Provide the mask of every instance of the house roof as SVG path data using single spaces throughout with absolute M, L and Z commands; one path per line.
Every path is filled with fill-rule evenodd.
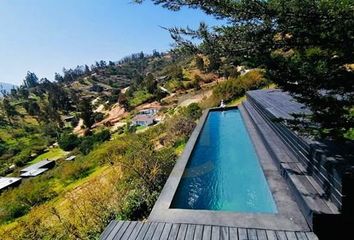
M 39 162 L 29 166 L 21 170 L 21 172 L 26 172 L 39 169 L 40 168 L 44 167 L 53 162 L 54 162 L 54 161 L 46 159 L 47 160 L 43 160 Z
M 154 117 L 149 115 L 145 115 L 141 114 L 142 115 L 136 115 L 133 119 L 133 121 L 145 121 L 143 122 L 148 121 L 153 121 L 154 119 Z
M 47 168 L 41 168 L 39 169 L 35 169 L 25 172 L 20 175 L 22 177 L 34 177 L 39 175 L 48 170 Z
M 21 178 L 11 177 L 0 177 L 0 189 L 6 188 L 7 187 L 11 185 L 16 182 L 21 181 Z
M 75 156 L 71 156 L 67 158 L 64 160 L 70 161 L 75 159 L 77 157 Z

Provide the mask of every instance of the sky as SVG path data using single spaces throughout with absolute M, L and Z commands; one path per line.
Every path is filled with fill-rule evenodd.
M 140 5 L 134 4 L 129 0 L 0 0 L 0 82 L 10 83 L 20 85 L 27 71 L 35 72 L 39 78 L 46 77 L 51 80 L 56 72 L 62 73 L 63 67 L 72 68 L 78 65 L 91 64 L 98 60 L 116 61 L 127 55 L 143 51 L 150 54 L 152 50 L 165 51 L 170 49 L 173 42 L 168 32 L 160 27 L 171 27 L 176 26 L 196 28 L 202 20 L 211 26 L 219 24 L 214 18 L 206 15 L 199 10 L 183 9 L 178 12 L 172 12 L 159 6 L 154 5 L 148 1 Z

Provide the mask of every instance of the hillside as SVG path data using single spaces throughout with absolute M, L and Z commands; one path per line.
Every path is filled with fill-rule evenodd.
M 248 89 L 264 87 L 267 83 L 263 76 L 263 71 L 258 69 L 248 72 L 238 72 L 236 68 L 230 68 L 221 75 L 219 70 L 210 68 L 207 57 L 195 55 L 179 55 L 155 52 L 153 55 L 135 54 L 120 61 L 107 63 L 102 60 L 91 66 L 79 66 L 74 69 L 64 69 L 63 74 L 56 74 L 55 81 L 44 79 L 38 79 L 34 73 L 29 72 L 25 78 L 24 84 L 0 101 L 0 176 L 19 177 L 21 168 L 48 158 L 55 161 L 55 167 L 39 176 L 23 180 L 20 186 L 2 192 L 0 196 L 0 235 L 7 236 L 11 239 L 26 239 L 27 231 L 33 231 L 33 239 L 48 239 L 61 235 L 65 239 L 87 239 L 100 233 L 113 215 L 123 219 L 144 219 L 149 213 L 178 155 L 182 152 L 188 138 L 201 114 L 202 109 L 219 105 L 222 98 L 227 103 L 236 103 Z M 136 126 L 133 121 L 143 112 L 154 110 L 152 126 Z M 75 156 L 75 161 L 64 161 L 69 156 Z M 82 222 L 82 217 L 88 221 Z

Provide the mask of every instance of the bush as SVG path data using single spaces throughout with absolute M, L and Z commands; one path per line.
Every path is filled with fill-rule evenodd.
M 65 151 L 70 151 L 77 147 L 80 143 L 80 139 L 74 134 L 65 134 L 59 139 L 58 143 L 60 147 L 61 148 Z
M 193 120 L 196 120 L 200 118 L 202 114 L 202 110 L 197 103 L 193 103 L 189 105 L 184 109 L 184 112 L 183 112 L 186 117 Z
M 106 129 L 107 130 L 104 130 L 94 135 L 95 141 L 96 142 L 102 142 L 110 140 L 111 136 L 111 135 L 110 131 Z
M 83 137 L 79 146 L 79 150 L 85 155 L 86 155 L 93 149 L 96 144 L 104 142 L 111 139 L 111 134 L 109 130 L 104 130 L 92 136 Z
M 86 155 L 93 149 L 95 142 L 94 138 L 91 136 L 87 137 L 85 137 L 81 142 L 79 146 L 79 148 L 80 152 L 84 154 L 85 155 Z
M 143 191 L 138 188 L 136 190 L 132 190 L 125 198 L 123 202 L 124 202 L 121 210 L 118 215 L 118 219 L 123 220 L 139 220 L 149 214 L 149 208 L 148 204 L 146 200 L 146 195 Z
M 237 78 L 231 78 L 225 82 L 221 83 L 214 88 L 213 93 L 214 97 L 219 100 L 224 99 L 225 101 L 229 101 L 243 96 L 246 92 L 246 91 L 259 88 L 266 85 L 266 81 L 263 76 L 264 75 L 262 71 L 260 70 L 254 70 L 249 72 L 244 75 Z

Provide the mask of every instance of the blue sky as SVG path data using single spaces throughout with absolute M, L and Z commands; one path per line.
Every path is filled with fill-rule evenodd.
M 210 25 L 216 25 L 218 21 L 198 10 L 184 9 L 178 12 L 172 12 L 152 4 L 148 1 L 141 5 L 133 4 L 128 0 L 0 0 L 0 82 L 4 82 L 16 84 L 21 84 L 27 71 L 35 72 L 39 78 L 46 77 L 53 80 L 54 72 L 62 72 L 63 67 L 74 67 L 78 65 L 93 63 L 97 60 L 111 60 L 115 61 L 129 54 L 143 51 L 149 53 L 154 49 L 161 51 L 168 50 L 173 42 L 168 32 L 159 27 L 186 26 L 197 27 L 202 20 Z

